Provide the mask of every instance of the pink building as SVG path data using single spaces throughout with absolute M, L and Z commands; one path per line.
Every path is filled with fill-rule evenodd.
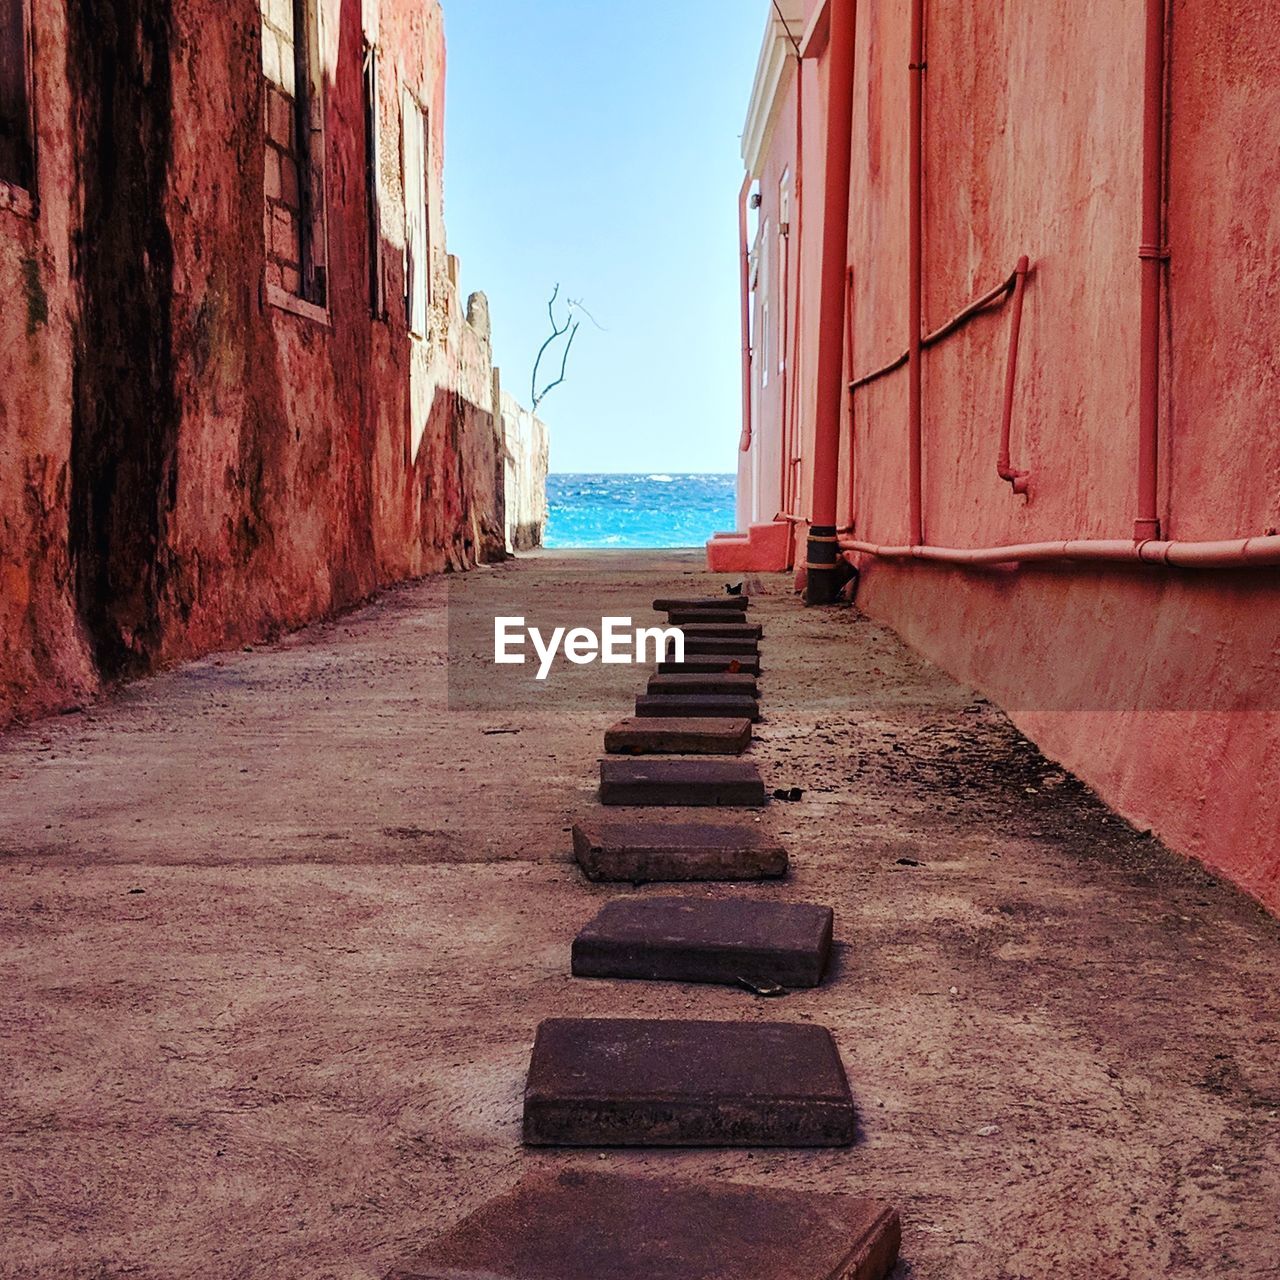
M 847 0 L 784 0 L 770 16 L 744 137 L 748 203 L 749 407 L 740 462 L 739 525 L 794 515 L 800 534 L 786 559 L 858 567 L 858 605 L 1007 709 L 1021 729 L 1133 821 L 1280 909 L 1280 792 L 1273 775 L 1280 738 L 1280 220 L 1276 202 L 1280 63 L 1268 55 L 1280 0 L 1240 8 L 1217 0 L 1095 0 L 1015 6 L 972 0 L 874 5 Z M 809 593 L 822 600 L 837 583 L 819 567 Z

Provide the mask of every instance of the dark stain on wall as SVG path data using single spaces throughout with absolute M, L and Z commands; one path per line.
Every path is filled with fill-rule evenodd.
M 42 279 L 39 261 L 33 256 L 23 257 L 21 264 L 24 291 L 26 300 L 27 322 L 26 329 L 28 337 L 34 336 L 39 329 L 47 325 L 49 316 L 48 301 Z

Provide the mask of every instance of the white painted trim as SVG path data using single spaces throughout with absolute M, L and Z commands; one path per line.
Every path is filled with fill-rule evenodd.
M 742 157 L 749 176 L 758 179 L 780 113 L 795 73 L 795 50 L 792 40 L 799 41 L 804 33 L 804 0 L 778 0 L 786 21 L 782 21 L 771 5 L 742 137 Z

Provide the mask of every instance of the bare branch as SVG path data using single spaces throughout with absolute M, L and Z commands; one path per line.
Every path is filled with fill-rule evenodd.
M 535 398 L 533 408 L 535 412 L 541 402 L 551 390 L 563 383 L 566 379 L 568 357 L 580 327 L 580 323 L 574 324 L 563 353 L 562 365 L 559 377 L 543 389 L 542 393 Z
M 568 357 L 582 322 L 574 322 L 573 313 L 575 308 L 589 315 L 581 305 L 571 300 L 566 301 L 567 313 L 565 323 L 561 326 L 555 315 L 555 307 L 561 287 L 557 283 L 548 305 L 548 313 L 553 331 L 539 350 L 534 366 L 531 381 L 531 408 L 535 412 L 548 393 L 566 380 Z M 538 377 L 542 360 L 557 340 L 567 333 L 569 337 L 562 354 L 562 363 L 559 377 L 539 391 L 538 386 Z
M 583 313 L 600 332 L 608 332 L 607 328 L 601 325 L 591 312 L 584 306 L 581 300 L 575 300 L 569 299 L 566 304 L 572 309 L 577 310 Z
M 568 328 L 568 323 L 566 322 L 565 329 L 559 329 L 554 313 L 554 306 L 559 294 L 560 286 L 557 282 L 548 305 L 548 313 L 553 329 L 557 332 L 552 336 L 557 336 Z
M 538 352 L 531 379 L 531 392 L 532 406 L 535 410 L 542 397 L 538 394 L 537 385 L 538 373 L 542 359 L 553 343 L 567 331 L 572 318 L 571 314 L 563 327 L 559 326 L 554 313 L 554 307 L 559 295 L 560 286 L 557 282 L 548 305 L 548 312 L 552 327 L 552 332 Z

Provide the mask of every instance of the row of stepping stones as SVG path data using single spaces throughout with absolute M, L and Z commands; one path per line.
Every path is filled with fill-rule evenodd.
M 729 1280 L 883 1280 L 896 1264 L 901 1233 L 897 1212 L 881 1202 L 844 1195 L 662 1180 L 600 1171 L 534 1175 L 469 1217 L 389 1280 Z M 839 1051 L 828 1029 L 803 1023 L 555 1017 L 537 1029 L 524 1099 L 523 1142 L 534 1147 L 841 1147 L 855 1141 L 856 1113 Z M 742 759 L 760 716 L 760 626 L 748 622 L 749 598 L 733 594 L 703 600 L 659 599 L 653 605 L 685 633 L 683 659 L 667 652 L 630 716 L 607 729 L 598 792 L 603 808 L 759 809 L 767 803 L 766 789 L 755 764 Z M 665 895 L 610 900 L 573 941 L 570 964 L 575 977 L 729 984 L 767 996 L 821 984 L 832 948 L 833 911 L 817 904 Z M 646 821 L 630 816 L 583 821 L 573 828 L 574 856 L 588 880 L 638 886 L 658 882 L 764 881 L 787 875 L 789 854 L 754 822 Z

